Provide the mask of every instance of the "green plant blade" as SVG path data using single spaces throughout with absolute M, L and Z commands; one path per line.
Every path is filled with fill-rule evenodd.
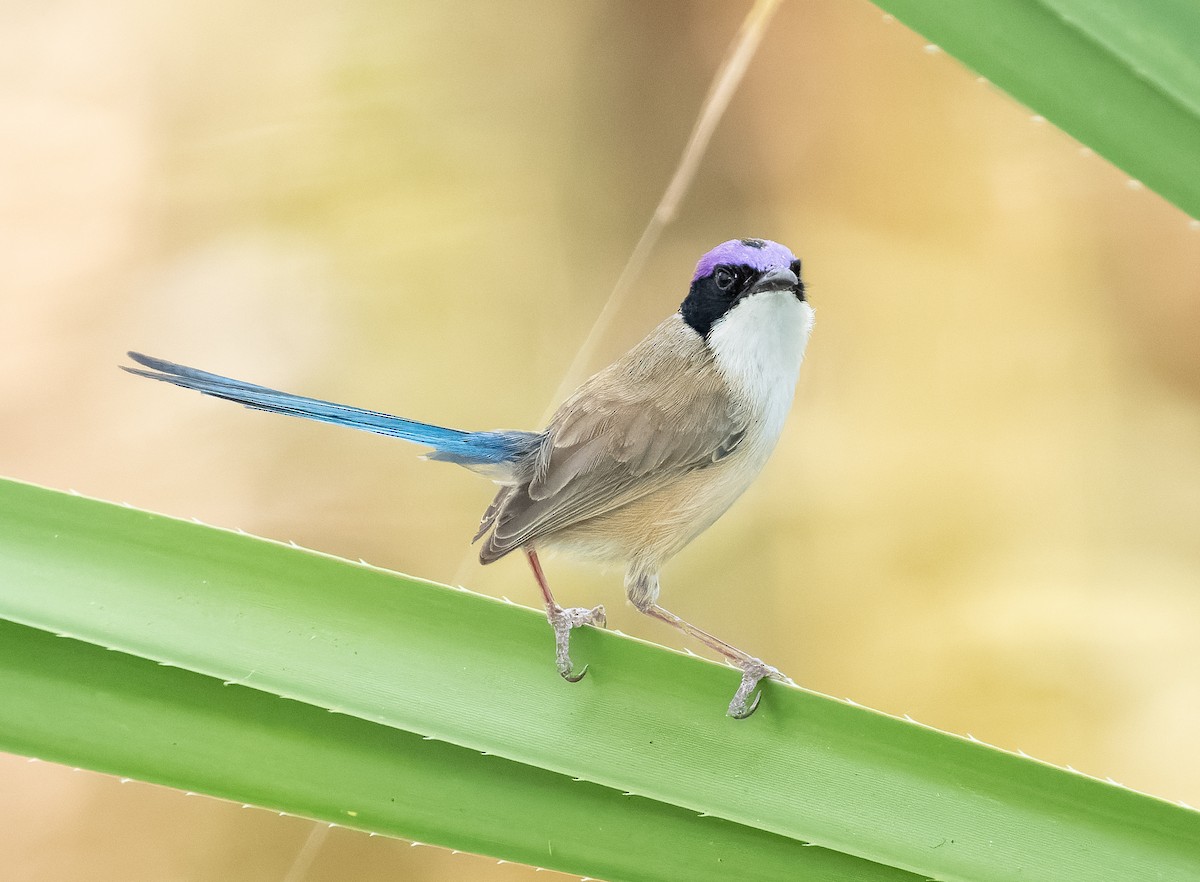
M 1150 187 L 1194 217 L 1200 217 L 1200 53 L 1200 5 L 1192 0 L 980 0 L 967 5 L 929 0 L 875 0 L 878 5 L 1135 178 Z
M 226 687 L 218 680 L 7 622 L 0 624 L 0 748 L 354 827 L 609 880 L 726 880 L 732 867 L 756 880 L 911 882 L 911 875 L 782 837 L 679 809 L 451 745 L 237 686 Z
M 592 663 L 591 673 L 580 684 L 565 684 L 552 670 L 549 632 L 540 613 L 262 540 L 6 481 L 0 484 L 0 617 L 154 659 L 459 745 L 891 866 L 945 880 L 1037 878 L 1195 880 L 1200 872 L 1200 813 L 819 695 L 770 684 L 758 714 L 743 723 L 722 716 L 737 677 L 732 670 L 591 628 L 577 634 L 577 661 Z

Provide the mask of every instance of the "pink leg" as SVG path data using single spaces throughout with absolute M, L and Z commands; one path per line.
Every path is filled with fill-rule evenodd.
M 755 688 L 763 678 L 775 679 L 793 685 L 792 681 L 777 669 L 768 665 L 709 633 L 689 623 L 657 604 L 651 604 L 642 611 L 654 618 L 666 623 L 692 637 L 726 658 L 742 671 L 742 680 L 729 706 L 728 715 L 737 719 L 743 719 L 752 714 L 758 705 L 762 693 L 754 693 Z M 746 704 L 753 693 L 753 701 Z
M 543 596 L 548 619 L 554 630 L 556 641 L 556 664 L 561 676 L 570 682 L 577 682 L 586 674 L 587 664 L 577 674 L 573 670 L 573 665 L 569 656 L 569 642 L 570 632 L 573 628 L 588 624 L 604 627 L 606 623 L 604 606 L 597 606 L 591 609 L 579 608 L 563 608 L 556 602 L 546 579 L 536 552 L 533 546 L 525 546 L 524 550 L 530 565 Z
M 792 681 L 775 668 L 768 665 L 706 631 L 686 621 L 658 604 L 659 587 L 657 573 L 635 567 L 626 575 L 626 588 L 629 599 L 639 611 L 671 626 L 707 646 L 728 660 L 742 672 L 742 680 L 729 706 L 728 715 L 743 720 L 755 711 L 762 693 L 754 693 L 758 683 L 765 678 L 775 679 L 793 685 Z

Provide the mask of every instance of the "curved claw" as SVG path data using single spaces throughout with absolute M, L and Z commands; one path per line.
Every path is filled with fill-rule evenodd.
M 742 672 L 742 679 L 727 711 L 728 716 L 738 720 L 745 719 L 755 712 L 763 694 L 755 689 L 763 678 L 777 679 L 791 683 L 790 679 L 774 668 L 763 663 L 757 659 L 748 659 L 738 665 Z M 753 700 L 746 704 L 753 693 Z
M 555 632 L 556 644 L 556 660 L 559 673 L 567 682 L 576 683 L 584 677 L 588 669 L 586 664 L 578 672 L 574 672 L 574 666 L 569 655 L 569 644 L 570 632 L 574 628 L 589 624 L 603 627 L 606 623 L 604 606 L 598 606 L 592 609 L 578 608 L 565 609 L 557 607 L 547 610 L 547 616 Z
M 573 673 L 569 667 L 565 670 L 560 669 L 559 672 L 563 679 L 571 683 L 579 682 L 587 673 L 589 665 L 585 664 L 577 673 Z
M 737 694 L 731 703 L 727 713 L 731 718 L 739 720 L 745 719 L 752 715 L 757 708 L 761 699 L 762 695 L 761 691 L 754 693 L 753 700 L 747 708 L 743 700 L 740 707 L 735 707 L 738 703 L 738 698 Z

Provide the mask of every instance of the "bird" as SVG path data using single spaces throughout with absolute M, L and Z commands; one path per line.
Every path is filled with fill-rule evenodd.
M 279 391 L 134 352 L 127 353 L 140 367 L 122 366 L 125 371 L 261 410 L 359 429 L 426 445 L 426 459 L 458 464 L 500 485 L 474 536 L 483 565 L 519 550 L 526 557 L 538 585 L 555 638 L 555 664 L 563 679 L 576 683 L 588 670 L 576 669 L 570 655 L 570 632 L 585 625 L 606 627 L 605 607 L 563 607 L 556 601 L 542 567 L 538 551 L 556 551 L 601 564 L 624 566 L 626 597 L 637 610 L 701 642 L 741 671 L 743 677 L 727 709 L 728 716 L 744 720 L 759 706 L 762 679 L 793 682 L 778 670 L 660 606 L 660 572 L 666 563 L 720 517 L 757 477 L 777 444 L 791 408 L 814 317 L 801 276 L 801 261 L 785 246 L 759 237 L 728 240 L 702 254 L 681 306 L 624 355 L 588 379 L 557 408 L 543 431 L 464 431 Z

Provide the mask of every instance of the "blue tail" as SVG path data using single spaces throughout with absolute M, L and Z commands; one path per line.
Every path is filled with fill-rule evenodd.
M 122 366 L 127 372 L 195 390 L 207 395 L 239 403 L 249 408 L 300 417 L 404 439 L 433 447 L 429 458 L 487 470 L 515 462 L 534 449 L 543 437 L 539 433 L 512 431 L 469 432 L 435 426 L 382 413 L 291 394 L 217 375 L 130 351 L 129 357 L 149 370 Z

